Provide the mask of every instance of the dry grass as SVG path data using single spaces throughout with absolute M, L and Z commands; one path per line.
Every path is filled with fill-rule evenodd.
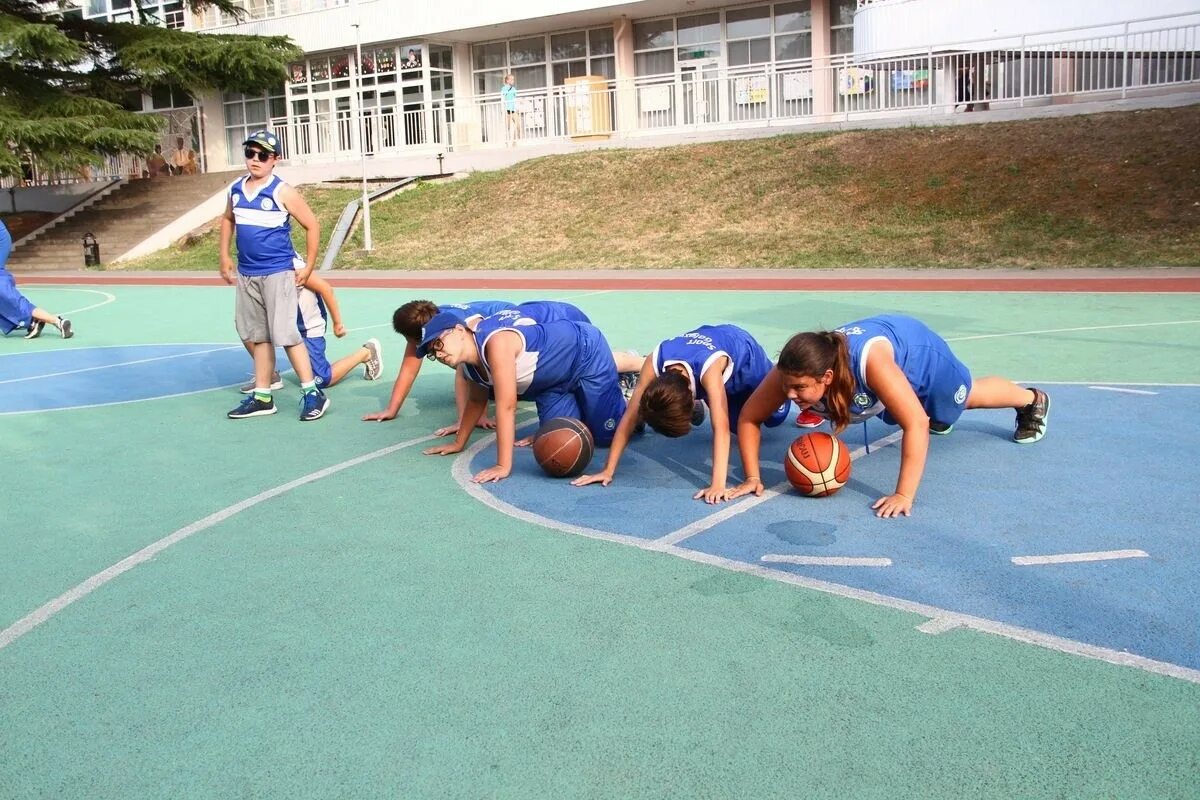
M 1200 254 L 1200 106 L 982 125 L 801 135 L 654 149 L 608 150 L 542 158 L 454 182 L 427 184 L 372 206 L 374 253 L 361 252 L 361 229 L 349 240 L 338 261 L 339 268 L 467 269 L 915 266 L 1091 266 L 1196 265 Z M 215 238 L 186 254 L 168 252 L 130 265 L 143 269 L 215 265 Z M 327 235 L 354 191 L 305 189 Z

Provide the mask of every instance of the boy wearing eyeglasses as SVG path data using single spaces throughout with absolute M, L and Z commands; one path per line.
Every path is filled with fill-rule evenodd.
M 297 325 L 298 289 L 306 284 L 315 266 L 319 245 L 319 224 L 300 192 L 272 174 L 278 159 L 280 143 L 277 135 L 262 129 L 251 134 L 243 143 L 248 174 L 230 185 L 226 209 L 221 222 L 220 247 L 220 274 L 227 284 L 236 284 L 235 323 L 239 337 L 251 345 L 255 369 L 255 387 L 239 406 L 226 414 L 231 420 L 275 414 L 277 410 L 272 397 L 272 375 L 275 365 L 275 346 L 282 346 L 302 386 L 300 421 L 317 420 L 327 411 L 330 401 L 317 386 L 307 350 Z M 303 268 L 295 269 L 294 260 L 300 258 L 291 242 L 291 218 L 306 230 L 306 254 Z M 237 276 L 230 253 L 230 243 L 237 234 Z

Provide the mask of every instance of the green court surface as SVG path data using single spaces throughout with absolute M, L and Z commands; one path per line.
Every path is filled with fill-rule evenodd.
M 1034 797 L 1195 798 L 1200 796 L 1200 684 L 961 628 L 934 635 L 919 630 L 923 616 L 551 529 L 491 510 L 463 492 L 450 476 L 453 459 L 422 456 L 432 430 L 453 420 L 450 371 L 427 363 L 399 419 L 365 424 L 359 417 L 386 404 L 403 347 L 389 326 L 393 308 L 419 295 L 447 303 L 500 293 L 346 287 L 337 291 L 350 336 L 328 342 L 333 358 L 374 335 L 384 343 L 385 378 L 371 384 L 355 374 L 330 391 L 332 410 L 316 424 L 295 419 L 295 382 L 277 394 L 282 414 L 235 422 L 224 418 L 240 397 L 226 385 L 167 398 L 0 416 L 0 451 L 7 463 L 0 500 L 0 799 L 29 798 L 895 798 Z M 506 299 L 565 299 L 582 307 L 616 347 L 642 350 L 702 323 L 738 322 L 775 354 L 789 335 L 886 311 L 911 312 L 947 338 L 976 375 L 999 373 L 1024 381 L 1200 384 L 1197 294 L 669 292 L 613 290 L 508 291 Z M 0 393 L 22 391 L 9 366 L 28 354 L 113 346 L 202 343 L 235 346 L 232 290 L 224 287 L 36 286 L 22 287 L 42 307 L 74 311 L 74 340 L 0 338 Z M 879 537 L 920 536 L 920 508 L 909 520 L 879 521 Z M 172 533 L 179 536 L 109 581 L 96 577 Z M 79 599 L 17 625 L 73 589 Z M 1198 408 L 1180 408 L 1178 425 L 1194 425 Z M 164 358 L 158 369 L 187 370 L 186 359 Z M 688 497 L 661 494 L 655 503 L 689 503 Z

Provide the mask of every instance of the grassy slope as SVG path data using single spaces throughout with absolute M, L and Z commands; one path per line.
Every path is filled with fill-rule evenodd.
M 358 231 L 338 259 L 341 268 L 517 268 L 945 266 L 1067 266 L 1194 265 L 1200 255 L 1200 105 L 1191 107 L 982 125 L 798 135 L 652 149 L 596 151 L 534 159 L 503 170 L 405 192 L 373 207 L 374 254 L 363 255 Z M 352 191 L 307 190 L 327 232 Z M 156 269 L 172 257 L 165 254 L 130 266 Z

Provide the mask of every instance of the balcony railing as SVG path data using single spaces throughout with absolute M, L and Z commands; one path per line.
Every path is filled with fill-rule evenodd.
M 247 13 L 243 21 L 251 21 L 284 17 L 302 13 L 349 5 L 352 0 L 241 0 L 240 4 Z M 200 29 L 210 29 L 236 25 L 239 21 L 235 17 L 210 7 L 200 18 Z

